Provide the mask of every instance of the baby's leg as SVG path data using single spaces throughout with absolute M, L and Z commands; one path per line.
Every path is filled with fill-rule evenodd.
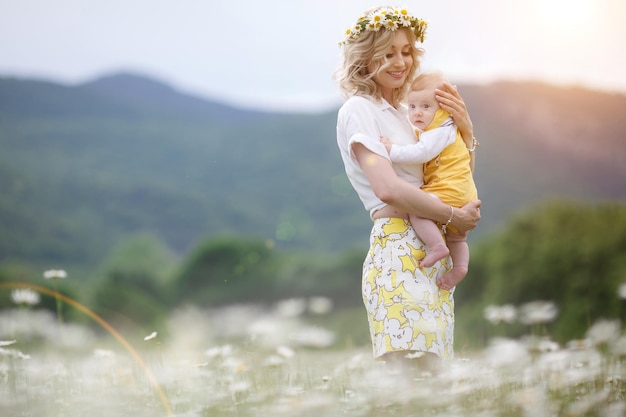
M 465 240 L 457 240 L 449 239 L 447 244 L 449 249 L 453 264 L 452 270 L 438 279 L 437 284 L 439 287 L 445 290 L 450 290 L 463 280 L 468 271 L 469 260 L 470 256 L 468 244 Z
M 416 233 L 427 247 L 427 254 L 419 263 L 419 267 L 432 267 L 436 262 L 445 257 L 449 254 L 449 250 L 437 225 L 431 220 L 414 216 L 410 216 L 411 223 Z

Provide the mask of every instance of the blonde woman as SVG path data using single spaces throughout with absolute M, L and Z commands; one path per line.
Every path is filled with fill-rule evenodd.
M 409 221 L 410 214 L 452 226 L 462 232 L 473 229 L 480 218 L 480 201 L 476 200 L 456 209 L 433 198 L 409 183 L 406 179 L 423 178 L 423 166 L 418 164 L 392 164 L 380 137 L 393 138 L 396 144 L 410 144 L 416 141 L 414 129 L 409 122 L 407 109 L 403 102 L 410 83 L 419 67 L 419 60 L 424 51 L 416 45 L 424 39 L 426 23 L 403 8 L 380 7 L 365 12 L 347 32 L 347 38 L 342 42 L 343 61 L 335 76 L 346 100 L 338 112 L 337 139 L 347 176 L 373 221 L 369 249 L 363 265 L 362 292 L 370 329 L 374 358 L 391 362 L 404 361 L 406 357 L 449 358 L 453 357 L 454 305 L 453 292 L 437 287 L 437 280 L 451 268 L 448 256 L 427 268 L 419 268 L 419 262 L 426 254 L 423 242 L 417 237 Z M 437 91 L 437 101 L 454 119 L 468 148 L 473 144 L 472 124 L 463 101 L 453 86 L 447 84 Z M 445 144 L 433 143 L 428 151 L 433 158 L 441 152 Z

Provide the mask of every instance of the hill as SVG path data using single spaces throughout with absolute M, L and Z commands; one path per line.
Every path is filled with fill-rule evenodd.
M 45 265 L 96 265 L 113 247 L 134 233 L 153 232 L 178 253 L 184 253 L 206 236 L 227 233 L 255 236 L 275 242 L 278 247 L 330 252 L 363 245 L 371 222 L 345 178 L 335 139 L 336 110 L 317 114 L 283 114 L 243 110 L 181 92 L 156 80 L 136 74 L 116 74 L 73 87 L 45 81 L 0 78 L 0 176 L 3 185 L 0 200 L 0 261 L 19 260 Z M 626 196 L 625 167 L 618 159 L 626 153 L 626 96 L 530 83 L 498 83 L 488 86 L 459 86 L 469 107 L 480 142 L 476 179 L 483 205 L 483 220 L 471 239 L 483 236 L 501 226 L 515 211 L 547 198 L 563 197 L 587 200 L 623 200 Z

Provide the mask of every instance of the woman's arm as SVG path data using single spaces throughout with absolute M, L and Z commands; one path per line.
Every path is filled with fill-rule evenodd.
M 384 202 L 389 205 L 424 218 L 429 219 L 446 224 L 451 217 L 450 224 L 463 232 L 475 228 L 480 216 L 480 201 L 476 200 L 467 204 L 461 208 L 451 209 L 451 206 L 447 205 L 436 199 L 432 198 L 420 189 L 398 177 L 389 160 L 371 151 L 359 143 L 354 143 L 353 151 L 365 175 L 377 197 Z
M 440 89 L 436 89 L 436 98 L 440 105 L 442 107 L 450 113 L 462 136 L 468 149 L 474 148 L 474 144 L 473 125 L 464 101 L 458 92 L 456 87 L 446 82 L 442 86 Z M 470 152 L 470 167 L 473 173 L 474 169 L 475 152 Z

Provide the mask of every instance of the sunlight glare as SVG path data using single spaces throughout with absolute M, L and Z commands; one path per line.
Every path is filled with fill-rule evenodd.
M 572 29 L 576 27 L 581 27 L 592 13 L 592 8 L 593 2 L 586 0 L 551 0 L 549 1 L 541 1 L 538 7 L 538 12 L 548 25 L 555 31 Z

